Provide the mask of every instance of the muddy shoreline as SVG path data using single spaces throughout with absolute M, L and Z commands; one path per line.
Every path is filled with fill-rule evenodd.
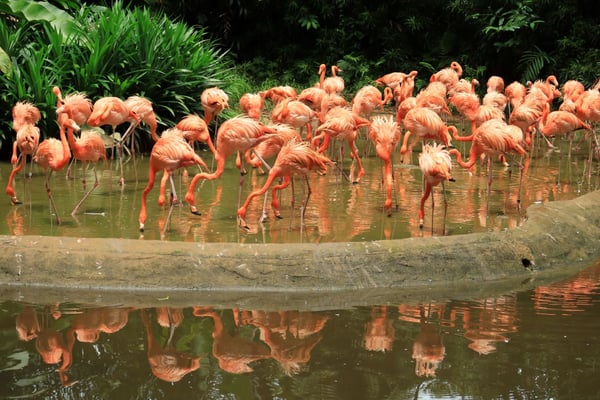
M 82 302 L 100 305 L 124 304 L 141 306 L 202 304 L 227 307 L 237 306 L 266 308 L 283 305 L 297 309 L 342 308 L 360 305 L 395 303 L 399 301 L 483 296 L 523 288 L 568 276 L 600 260 L 600 190 L 572 200 L 535 205 L 527 209 L 527 221 L 520 227 L 504 232 L 354 243 L 286 244 L 187 243 L 123 239 L 101 239 L 33 236 L 0 236 L 0 299 L 34 302 Z

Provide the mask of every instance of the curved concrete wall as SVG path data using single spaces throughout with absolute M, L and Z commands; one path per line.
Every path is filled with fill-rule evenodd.
M 251 298 L 264 300 L 274 296 L 301 302 L 325 300 L 333 293 L 351 293 L 348 298 L 352 302 L 381 300 L 413 294 L 428 296 L 447 293 L 452 288 L 471 292 L 494 287 L 508 288 L 507 284 L 559 276 L 590 265 L 600 259 L 600 192 L 596 191 L 573 200 L 532 206 L 527 211 L 527 221 L 520 227 L 505 232 L 355 243 L 289 244 L 184 243 L 137 240 L 22 236 L 16 237 L 0 236 L 0 298 L 36 298 L 36 293 L 47 298 L 57 296 L 59 302 L 68 292 L 80 299 L 91 295 L 90 301 L 107 301 L 115 295 L 186 302 L 186 301 L 231 302 L 238 304 Z

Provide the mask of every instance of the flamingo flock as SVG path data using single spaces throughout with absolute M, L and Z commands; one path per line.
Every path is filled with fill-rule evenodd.
M 96 172 L 97 161 L 106 160 L 106 142 L 89 128 L 109 126 L 121 164 L 126 143 L 141 123 L 148 127 L 154 143 L 151 153 L 148 183 L 143 190 L 139 219 L 139 231 L 144 232 L 147 215 L 147 198 L 154 185 L 156 173 L 163 171 L 157 205 L 164 206 L 167 181 L 171 182 L 169 214 L 179 202 L 173 181 L 175 171 L 193 166 L 199 170 L 192 178 L 184 197 L 193 216 L 202 214 L 196 204 L 196 187 L 200 181 L 220 179 L 226 168 L 226 161 L 235 154 L 235 164 L 241 174 L 237 215 L 239 226 L 248 231 L 247 210 L 254 198 L 265 194 L 262 221 L 268 219 L 266 208 L 268 191 L 278 178 L 282 181 L 271 190 L 271 207 L 276 218 L 281 218 L 278 192 L 287 187 L 295 177 L 305 178 L 308 193 L 301 206 L 303 218 L 311 191 L 307 177 L 309 173 L 325 174 L 336 170 L 345 174 L 342 162 L 346 151 L 350 157 L 350 174 L 344 175 L 351 184 L 359 184 L 365 172 L 357 145 L 362 136 L 375 147 L 375 153 L 382 163 L 381 189 L 386 193 L 382 208 L 388 217 L 393 215 L 394 169 L 393 156 L 397 155 L 404 164 L 413 164 L 412 149 L 419 149 L 418 162 L 423 181 L 419 210 L 419 226 L 423 230 L 426 200 L 431 196 L 433 213 L 433 188 L 441 184 L 445 197 L 446 183 L 454 181 L 451 171 L 454 164 L 471 171 L 480 163 L 487 163 L 488 200 L 492 183 L 492 163 L 497 158 L 508 166 L 508 157 L 520 168 L 522 178 L 524 164 L 538 136 L 550 147 L 556 136 L 572 136 L 573 132 L 584 129 L 590 140 L 590 164 L 599 147 L 592 125 L 600 121 L 600 82 L 588 90 L 579 81 L 569 80 L 560 86 L 555 76 L 525 84 L 514 82 L 507 85 L 500 76 L 489 76 L 483 98 L 477 94 L 478 79 L 463 79 L 463 67 L 454 60 L 449 66 L 431 74 L 425 87 L 414 94 L 417 71 L 388 73 L 361 88 L 351 97 L 345 93 L 346 86 L 339 67 L 331 65 L 329 77 L 325 63 L 319 66 L 317 84 L 299 91 L 285 84 L 256 93 L 246 93 L 239 98 L 240 115 L 218 122 L 218 117 L 229 105 L 229 96 L 219 87 L 205 89 L 200 96 L 204 117 L 193 114 L 184 117 L 176 126 L 157 133 L 157 121 L 150 100 L 136 96 L 123 100 L 115 97 L 103 97 L 92 103 L 84 94 L 74 93 L 63 97 L 59 88 L 52 89 L 57 98 L 57 122 L 60 128 L 60 140 L 49 138 L 39 144 L 39 130 L 36 126 L 41 114 L 33 104 L 20 102 L 13 108 L 13 127 L 16 133 L 11 161 L 13 166 L 5 192 L 14 206 L 21 203 L 13 187 L 15 178 L 29 157 L 46 171 L 46 188 L 52 212 L 61 224 L 50 186 L 51 173 L 62 170 L 72 159 L 81 161 L 85 170 L 87 163 L 91 163 L 96 181 L 72 210 L 72 215 L 77 214 L 85 200 L 99 184 Z M 242 203 L 246 165 L 268 175 L 263 186 L 251 192 Z M 206 143 L 216 165 L 214 172 L 194 150 L 194 141 Z M 452 142 L 471 142 L 467 161 Z M 116 132 L 116 126 L 129 122 L 128 130 L 122 136 Z M 215 127 L 211 138 L 209 127 L 213 122 Z M 448 121 L 463 121 L 460 127 Z M 122 172 L 120 183 L 125 184 Z

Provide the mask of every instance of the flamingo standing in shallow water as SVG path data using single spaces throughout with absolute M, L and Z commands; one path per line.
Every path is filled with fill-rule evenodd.
M 318 152 L 323 153 L 327 148 L 331 137 L 338 139 L 346 140 L 350 148 L 352 159 L 357 162 L 359 170 L 356 179 L 351 175 L 350 180 L 354 183 L 359 183 L 361 178 L 364 174 L 364 169 L 357 150 L 355 142 L 359 127 L 370 125 L 370 121 L 352 113 L 351 111 L 341 107 L 336 107 L 327 113 L 326 119 L 316 130 L 316 135 L 312 140 L 312 144 L 316 145 L 321 138 L 324 138 L 323 144 L 319 147 Z
M 17 134 L 13 146 L 11 159 L 11 163 L 16 169 L 19 159 L 23 165 L 19 166 L 19 171 L 25 165 L 27 156 L 33 157 L 39 143 L 39 129 L 33 129 L 41 118 L 41 114 L 38 108 L 30 102 L 17 102 L 12 110 L 13 124 L 13 128 Z M 26 130 L 21 130 L 24 126 L 29 126 Z M 33 174 L 30 168 L 29 177 Z
M 308 189 L 307 197 L 303 202 L 301 215 L 303 218 L 311 192 L 306 175 L 311 171 L 316 171 L 321 173 L 325 173 L 329 165 L 333 164 L 329 158 L 313 150 L 307 142 L 297 141 L 293 140 L 286 143 L 281 149 L 273 166 L 269 172 L 267 180 L 263 186 L 249 194 L 244 203 L 237 211 L 241 226 L 248 229 L 245 219 L 248 206 L 253 198 L 266 192 L 277 177 L 284 177 L 283 183 L 274 187 L 272 191 L 272 207 L 277 218 L 280 218 L 279 205 L 276 192 L 288 186 L 291 180 L 292 176 L 300 175 L 306 178 Z
M 409 110 L 403 119 L 403 123 L 406 131 L 400 153 L 405 154 L 408 149 L 408 141 L 413 134 L 417 140 L 433 140 L 441 142 L 447 147 L 451 147 L 452 136 L 449 131 L 453 131 L 453 135 L 457 135 L 457 129 L 453 126 L 447 126 L 436 112 L 426 107 L 418 107 L 418 106 Z
M 71 153 L 65 131 L 65 126 L 61 124 L 59 133 L 60 135 L 60 140 L 53 138 L 48 138 L 41 142 L 34 157 L 34 161 L 46 172 L 46 180 L 45 185 L 50 204 L 51 210 L 56 216 L 57 224 L 61 225 L 61 220 L 52 196 L 50 185 L 50 180 L 52 172 L 61 170 L 68 164 L 71 158 Z
M 456 149 L 450 149 L 449 153 L 456 156 L 458 164 L 462 167 L 468 169 L 474 166 L 477 161 L 482 154 L 486 155 L 488 159 L 488 202 L 492 181 L 492 160 L 496 157 L 501 156 L 505 157 L 509 153 L 516 153 L 521 156 L 526 156 L 527 152 L 522 145 L 522 134 L 518 132 L 516 135 L 512 133 L 517 128 L 500 119 L 491 119 L 481 124 L 477 129 L 473 137 L 468 162 L 463 161 L 461 153 Z M 520 182 L 522 181 L 523 169 L 521 166 Z M 520 202 L 520 192 L 519 194 L 519 204 Z M 521 188 L 519 184 L 519 193 Z
M 572 137 L 571 133 L 580 129 L 591 131 L 592 127 L 574 114 L 568 111 L 558 110 L 550 112 L 550 104 L 546 104 L 546 108 L 542 116 L 538 122 L 538 129 L 540 133 L 547 137 L 551 137 L 563 135 L 568 135 L 570 140 L 569 149 L 569 158 L 571 155 L 571 149 Z
M 79 139 L 75 139 L 74 134 L 74 130 L 80 131 L 80 127 L 71 119 L 67 117 L 61 119 L 63 127 L 67 128 L 67 138 L 72 154 L 73 158 L 82 162 L 83 177 L 82 181 L 84 188 L 86 183 L 85 176 L 86 163 L 91 162 L 95 180 L 93 185 L 85 194 L 72 211 L 71 215 L 76 215 L 80 207 L 94 189 L 98 188 L 99 182 L 96 170 L 96 165 L 99 159 L 106 160 L 106 151 L 104 145 L 104 141 L 97 135 L 93 132 L 83 132 Z
M 17 133 L 15 142 L 20 150 L 20 154 L 19 158 L 15 157 L 16 159 L 12 170 L 9 176 L 8 182 L 5 191 L 10 198 L 13 205 L 21 204 L 21 202 L 17 196 L 13 186 L 14 179 L 16 175 L 25 165 L 27 155 L 29 154 L 33 156 L 38 147 L 40 133 L 38 128 L 31 124 L 26 124 L 21 126 Z
M 150 157 L 149 179 L 147 184 L 142 193 L 142 201 L 139 215 L 140 231 L 144 232 L 145 223 L 147 216 L 146 204 L 147 196 L 153 187 L 155 180 L 155 176 L 158 171 L 164 170 L 168 176 L 171 183 L 172 196 L 169 217 L 173 207 L 177 199 L 175 187 L 172 176 L 173 172 L 180 168 L 195 165 L 200 165 L 208 169 L 203 160 L 195 153 L 193 149 L 183 138 L 176 135 L 170 135 L 166 137 L 161 137 L 154 145 Z M 168 219 L 164 230 L 168 230 Z
M 390 117 L 376 116 L 371 123 L 369 131 L 369 137 L 375 145 L 375 149 L 378 156 L 384 163 L 383 177 L 386 190 L 386 199 L 384 204 L 384 208 L 388 216 L 392 216 L 391 215 L 393 180 L 392 165 L 392 155 L 401 137 L 399 125 Z
M 312 135 L 311 122 L 317 118 L 316 112 L 306 104 L 298 100 L 294 100 L 287 98 L 278 103 L 272 110 L 272 121 L 276 123 L 284 123 L 299 129 L 299 130 L 306 129 L 306 140 L 310 142 Z
M 123 157 L 123 144 L 126 139 L 139 123 L 141 119 L 131 110 L 130 110 L 125 102 L 119 98 L 110 96 L 98 99 L 94 104 L 92 112 L 87 121 L 88 126 L 99 127 L 104 125 L 108 125 L 112 127 L 112 132 L 113 138 L 116 131 L 116 127 L 121 124 L 129 122 L 129 126 L 125 133 L 120 138 L 116 139 L 116 146 L 119 150 L 120 184 L 124 186 L 123 165 L 122 159 Z
M 208 143 L 210 149 L 213 154 L 213 156 L 216 151 L 210 140 L 210 135 L 208 127 L 204 120 L 196 114 L 189 114 L 182 119 L 175 127 L 163 131 L 161 137 L 176 136 L 183 139 L 194 149 L 194 142 Z M 166 185 L 171 175 L 166 170 L 161 179 L 159 190 L 158 205 L 162 207 L 166 202 L 165 197 Z M 184 170 L 184 175 L 188 172 Z
M 218 129 L 216 151 L 214 158 L 217 164 L 215 171 L 212 173 L 199 173 L 194 176 L 188 188 L 185 198 L 186 202 L 190 205 L 192 214 L 200 215 L 195 205 L 195 187 L 200 180 L 214 180 L 219 178 L 223 173 L 225 169 L 225 162 L 232 154 L 237 153 L 240 164 L 239 169 L 244 176 L 245 171 L 241 163 L 243 159 L 243 154 L 248 150 L 271 137 L 269 134 L 276 133 L 273 129 L 268 127 L 253 119 L 246 116 L 238 116 L 225 121 Z M 240 182 L 240 191 L 243 184 L 243 178 Z
M 56 107 L 57 113 L 57 120 L 59 127 L 62 123 L 62 119 L 69 118 L 75 122 L 78 126 L 83 127 L 87 125 L 87 121 L 92 112 L 93 105 L 90 99 L 83 93 L 70 93 L 63 98 L 62 93 L 59 87 L 55 86 L 52 90 L 57 99 L 57 103 Z M 71 177 L 71 170 L 76 160 L 72 159 L 66 173 L 67 180 Z
M 427 199 L 431 194 L 433 188 L 441 183 L 444 199 L 444 221 L 447 207 L 447 203 L 445 189 L 445 181 L 455 181 L 451 174 L 451 169 L 452 165 L 450 155 L 447 149 L 441 144 L 435 144 L 433 145 L 425 144 L 419 156 L 419 165 L 423 174 L 425 189 L 420 201 L 419 218 L 419 226 L 422 230 L 424 223 L 424 205 Z M 432 194 L 432 215 L 434 206 L 434 198 Z

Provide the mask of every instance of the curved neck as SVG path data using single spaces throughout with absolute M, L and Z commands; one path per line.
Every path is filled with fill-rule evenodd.
M 469 157 L 469 161 L 467 162 L 464 161 L 460 152 L 458 149 L 450 149 L 449 152 L 450 155 L 455 155 L 457 163 L 463 168 L 468 169 L 472 167 L 475 163 L 477 159 L 477 157 L 472 155 L 473 151 L 471 149 L 471 153 Z

